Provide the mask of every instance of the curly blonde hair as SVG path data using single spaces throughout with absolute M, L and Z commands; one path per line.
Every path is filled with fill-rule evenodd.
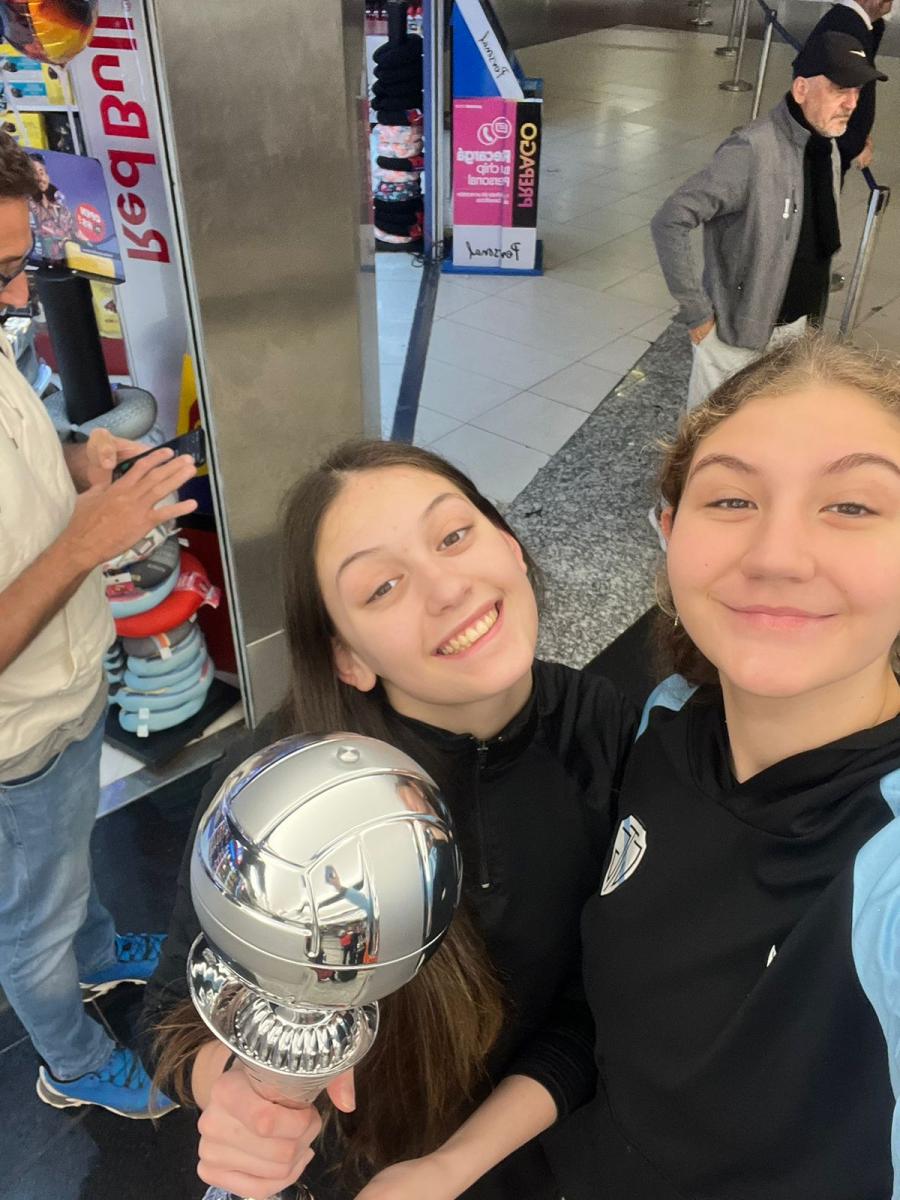
M 662 506 L 677 512 L 693 460 L 700 443 L 720 424 L 753 399 L 782 395 L 818 384 L 846 386 L 873 398 L 888 412 L 900 418 L 900 363 L 885 355 L 860 349 L 817 332 L 810 332 L 767 353 L 726 380 L 704 402 L 684 414 L 673 439 L 662 444 L 663 458 L 657 481 Z M 718 673 L 692 641 L 681 623 L 674 620 L 675 610 L 664 564 L 657 577 L 657 597 L 662 614 L 657 628 L 657 653 L 660 669 L 681 674 L 692 684 L 718 683 Z M 900 634 L 892 647 L 892 669 L 900 673 Z

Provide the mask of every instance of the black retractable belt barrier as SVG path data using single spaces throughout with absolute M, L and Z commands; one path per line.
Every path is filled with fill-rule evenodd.
M 751 111 L 751 120 L 755 120 L 758 116 L 771 48 L 773 35 L 776 31 L 783 40 L 799 52 L 802 48 L 801 43 L 788 32 L 778 19 L 776 11 L 763 0 L 757 0 L 764 14 L 765 28 Z

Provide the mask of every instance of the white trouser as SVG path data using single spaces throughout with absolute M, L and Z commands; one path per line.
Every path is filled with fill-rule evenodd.
M 701 402 L 725 380 L 765 352 L 803 334 L 807 326 L 807 317 L 801 317 L 797 321 L 776 327 L 764 351 L 758 351 L 726 344 L 718 338 L 715 327 L 709 332 L 699 344 L 693 346 L 693 362 L 688 391 L 687 408 L 692 408 Z

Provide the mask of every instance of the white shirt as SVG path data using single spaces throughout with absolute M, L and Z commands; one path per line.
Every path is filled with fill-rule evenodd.
M 58 728 L 80 718 L 95 700 L 103 681 L 102 656 L 116 636 L 99 569 L 92 572 L 66 604 L 0 676 L 0 763 L 17 758 L 49 737 Z M 56 431 L 41 401 L 18 370 L 7 339 L 0 333 L 0 592 L 7 587 L 57 538 L 69 522 L 75 503 L 75 492 Z
M 863 19 L 870 32 L 873 28 L 873 24 L 868 14 L 862 6 L 855 0 L 837 0 L 837 3 L 854 11 Z

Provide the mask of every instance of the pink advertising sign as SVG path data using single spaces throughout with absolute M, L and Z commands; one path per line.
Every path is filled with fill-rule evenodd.
M 454 101 L 453 182 L 453 266 L 495 270 L 499 269 L 528 270 L 534 267 L 536 248 L 536 225 L 541 106 L 540 101 L 519 101 L 493 97 Z
M 453 181 L 454 203 L 454 223 L 465 225 L 507 224 L 509 215 L 514 151 L 514 102 L 498 98 L 455 101 L 454 106 L 454 135 L 455 147 Z

